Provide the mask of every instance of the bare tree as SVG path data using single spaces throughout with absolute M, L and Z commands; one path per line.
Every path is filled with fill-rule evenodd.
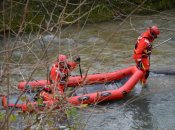
M 26 83 L 25 88 L 30 80 L 39 80 L 34 77 L 41 68 L 42 70 L 44 77 L 48 79 L 49 73 L 49 67 L 54 61 L 56 56 L 63 53 L 69 55 L 69 60 L 73 60 L 74 58 L 79 57 L 79 53 L 83 51 L 83 46 L 80 51 L 78 42 L 82 31 L 88 23 L 92 23 L 96 25 L 90 18 L 90 13 L 94 11 L 98 12 L 101 17 L 105 17 L 105 12 L 110 11 L 112 21 L 113 20 L 121 20 L 120 24 L 115 28 L 101 48 L 101 49 L 89 62 L 86 68 L 79 65 L 80 73 L 85 72 L 85 77 L 80 85 L 73 90 L 61 96 L 59 100 L 49 108 L 42 111 L 37 110 L 31 114 L 27 113 L 23 114 L 25 120 L 21 121 L 23 125 L 20 129 L 29 129 L 33 127 L 37 129 L 50 127 L 52 129 L 57 128 L 57 124 L 65 123 L 69 128 L 76 129 L 84 129 L 88 122 L 93 112 L 101 113 L 105 112 L 109 112 L 106 108 L 106 106 L 103 106 L 102 110 L 95 110 L 98 101 L 91 105 L 93 111 L 91 111 L 81 104 L 78 106 L 74 106 L 64 103 L 64 99 L 66 98 L 78 90 L 81 86 L 85 86 L 84 83 L 88 74 L 89 70 L 92 65 L 105 49 L 118 30 L 122 27 L 124 23 L 130 24 L 133 30 L 137 31 L 133 26 L 131 18 L 138 16 L 132 15 L 139 9 L 146 9 L 142 7 L 146 0 L 145 0 L 139 5 L 134 5 L 130 13 L 128 14 L 119 7 L 118 7 L 108 0 L 106 2 L 109 6 L 98 4 L 97 6 L 94 1 L 79 0 L 75 2 L 70 0 L 63 1 L 57 0 L 50 0 L 46 1 L 40 0 L 32 1 L 28 0 L 24 1 L 18 1 L 10 0 L 12 1 L 3 0 L 3 9 L 0 14 L 3 14 L 3 21 L 0 21 L 3 25 L 2 34 L 4 44 L 0 52 L 1 55 L 6 55 L 4 57 L 0 57 L 2 60 L 0 80 L 1 91 L 7 98 L 7 104 L 5 105 L 9 107 L 9 99 L 13 90 L 16 92 L 20 93 L 16 101 L 14 106 L 10 109 L 7 107 L 1 124 L 0 129 L 8 129 L 13 126 L 16 119 L 14 112 L 15 106 L 26 92 L 25 90 L 19 92 L 19 90 L 10 81 L 12 74 L 17 73 Z M 69 34 L 69 40 L 67 41 L 72 43 L 65 46 L 62 36 L 72 27 L 76 27 L 71 35 Z M 89 112 L 86 121 L 82 123 L 82 112 Z M 118 108 L 109 111 L 114 111 L 138 99 L 132 99 L 130 101 Z M 17 22 L 16 28 L 14 27 L 16 16 L 20 22 Z M 89 47 L 92 47 L 92 53 L 96 43 L 96 41 Z M 134 4 L 127 1 L 124 1 L 128 4 Z M 51 36 L 45 39 L 45 35 Z M 151 94 L 150 92 L 144 96 Z M 27 98 L 23 99 L 27 102 Z M 60 109 L 56 109 L 59 105 Z M 5 88 L 2 86 L 8 86 Z M 81 111 L 77 111 L 78 108 Z M 103 61 L 105 57 L 103 57 Z

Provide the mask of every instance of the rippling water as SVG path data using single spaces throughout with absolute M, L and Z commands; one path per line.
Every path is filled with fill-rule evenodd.
M 109 129 L 113 130 L 117 129 L 126 130 L 136 129 L 147 130 L 159 129 L 163 130 L 168 129 L 175 129 L 174 121 L 175 119 L 175 85 L 175 76 L 169 76 L 161 74 L 155 74 L 151 73 L 146 83 L 146 87 L 142 87 L 139 82 L 131 92 L 131 93 L 121 100 L 102 103 L 94 110 L 101 110 L 101 107 L 106 105 L 107 112 L 98 113 L 94 112 L 90 118 L 88 124 L 84 129 L 94 129 L 105 130 Z M 117 32 L 100 55 L 93 63 L 89 70 L 88 74 L 103 72 L 110 72 L 122 69 L 136 64 L 133 60 L 127 63 L 124 62 L 128 60 L 132 57 L 134 46 L 139 35 L 149 27 L 154 25 L 160 27 L 160 34 L 154 42 L 154 45 L 158 44 L 171 37 L 174 37 L 175 26 L 173 21 L 167 21 L 162 19 L 164 18 L 171 19 L 175 12 L 168 12 L 159 16 L 159 19 L 153 19 L 145 17 L 133 17 L 124 24 Z M 86 25 L 79 33 L 78 44 L 78 51 L 81 58 L 81 66 L 84 74 L 90 61 L 99 53 L 114 31 L 120 23 L 119 21 L 114 21 L 112 22 L 105 22 L 103 23 Z M 17 85 L 20 82 L 28 78 L 34 67 L 32 65 L 37 62 L 41 56 L 43 51 L 38 40 L 31 46 L 32 52 L 29 50 L 29 54 L 25 56 L 27 48 L 14 51 L 14 54 L 11 61 L 10 67 L 19 67 L 19 64 L 33 64 L 28 67 L 24 67 L 19 71 L 15 71 L 11 73 L 10 81 Z M 59 40 L 59 34 L 54 39 L 47 52 L 50 68 L 54 63 L 56 58 L 59 53 L 66 54 L 69 58 L 69 60 L 76 57 L 75 44 L 74 40 L 76 39 L 77 33 L 75 34 L 76 26 L 73 26 L 66 30 L 62 29 L 63 32 Z M 174 40 L 172 40 L 167 43 L 154 49 L 151 56 L 151 69 L 166 70 L 175 70 L 174 62 L 175 58 L 174 46 L 175 48 Z M 39 69 L 34 73 L 34 79 L 46 79 L 46 66 L 43 66 Z M 54 36 L 50 34 L 45 34 L 40 42 L 44 47 L 44 43 L 47 45 Z M 72 75 L 79 75 L 79 70 L 78 67 L 72 72 Z M 4 54 L 0 54 L 1 66 L 3 66 Z M 89 116 L 89 112 L 85 112 L 83 116 L 84 118 L 82 122 Z M 117 108 L 128 102 L 128 100 L 132 102 L 121 108 Z M 36 37 L 31 35 L 31 39 L 26 35 L 26 40 L 31 40 Z M 24 45 L 24 43 L 19 42 L 18 45 Z M 4 50 L 1 45 L 0 51 Z M 94 108 L 89 106 L 89 110 Z M 10 41 L 14 41 L 13 37 Z M 58 49 L 60 45 L 61 49 Z M 20 62 L 24 59 L 24 62 Z M 4 92 L 6 87 L 4 87 Z

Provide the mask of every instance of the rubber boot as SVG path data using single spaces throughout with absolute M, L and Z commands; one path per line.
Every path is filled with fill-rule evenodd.
M 143 78 L 139 80 L 141 81 L 139 82 L 143 85 L 141 86 L 145 86 L 145 84 L 147 79 Z

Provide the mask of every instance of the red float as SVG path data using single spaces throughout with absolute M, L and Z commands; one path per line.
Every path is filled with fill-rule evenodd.
M 88 85 L 93 84 L 106 83 L 116 81 L 118 81 L 126 77 L 131 76 L 120 88 L 116 89 L 108 90 L 110 89 L 105 89 L 91 93 L 88 93 L 79 95 L 75 95 L 66 99 L 63 100 L 73 105 L 86 104 L 90 104 L 90 103 L 106 101 L 111 100 L 115 100 L 120 99 L 127 95 L 140 79 L 143 75 L 143 74 L 144 73 L 135 66 L 131 66 L 133 67 L 128 67 L 128 68 L 113 72 L 108 73 L 104 73 L 98 74 L 87 75 L 87 77 L 84 84 Z M 37 109 L 38 110 L 42 110 L 46 108 L 51 108 L 49 107 L 59 101 L 56 101 L 51 100 L 49 101 L 43 101 L 42 105 L 38 105 L 37 106 L 38 102 L 34 102 L 30 101 L 28 103 L 24 103 L 18 104 L 14 107 L 22 108 L 23 112 L 27 111 L 31 112 Z M 74 77 L 70 77 L 68 81 L 68 87 L 75 86 L 77 86 L 82 83 L 83 80 L 85 76 L 76 76 Z M 47 80 L 42 80 L 38 81 L 31 81 L 27 84 L 33 87 L 43 87 L 47 86 Z M 26 84 L 25 82 L 21 82 L 19 85 L 19 89 L 24 89 L 24 88 Z M 6 96 L 4 96 L 2 102 L 3 102 L 3 106 L 6 107 Z M 13 106 L 15 104 L 13 103 L 14 104 L 9 104 L 9 106 Z M 30 107 L 29 109 L 27 106 L 28 104 Z M 57 108 L 61 107 L 59 106 L 55 107 Z

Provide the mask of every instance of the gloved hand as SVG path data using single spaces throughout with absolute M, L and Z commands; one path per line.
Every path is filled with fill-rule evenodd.
M 79 63 L 81 59 L 80 58 L 80 57 L 79 57 L 74 61 L 78 63 L 78 61 Z
M 140 62 L 139 60 L 137 67 L 140 71 L 141 70 L 142 64 L 141 60 Z
M 151 54 L 151 50 L 148 50 L 147 52 L 147 56 L 150 56 Z

